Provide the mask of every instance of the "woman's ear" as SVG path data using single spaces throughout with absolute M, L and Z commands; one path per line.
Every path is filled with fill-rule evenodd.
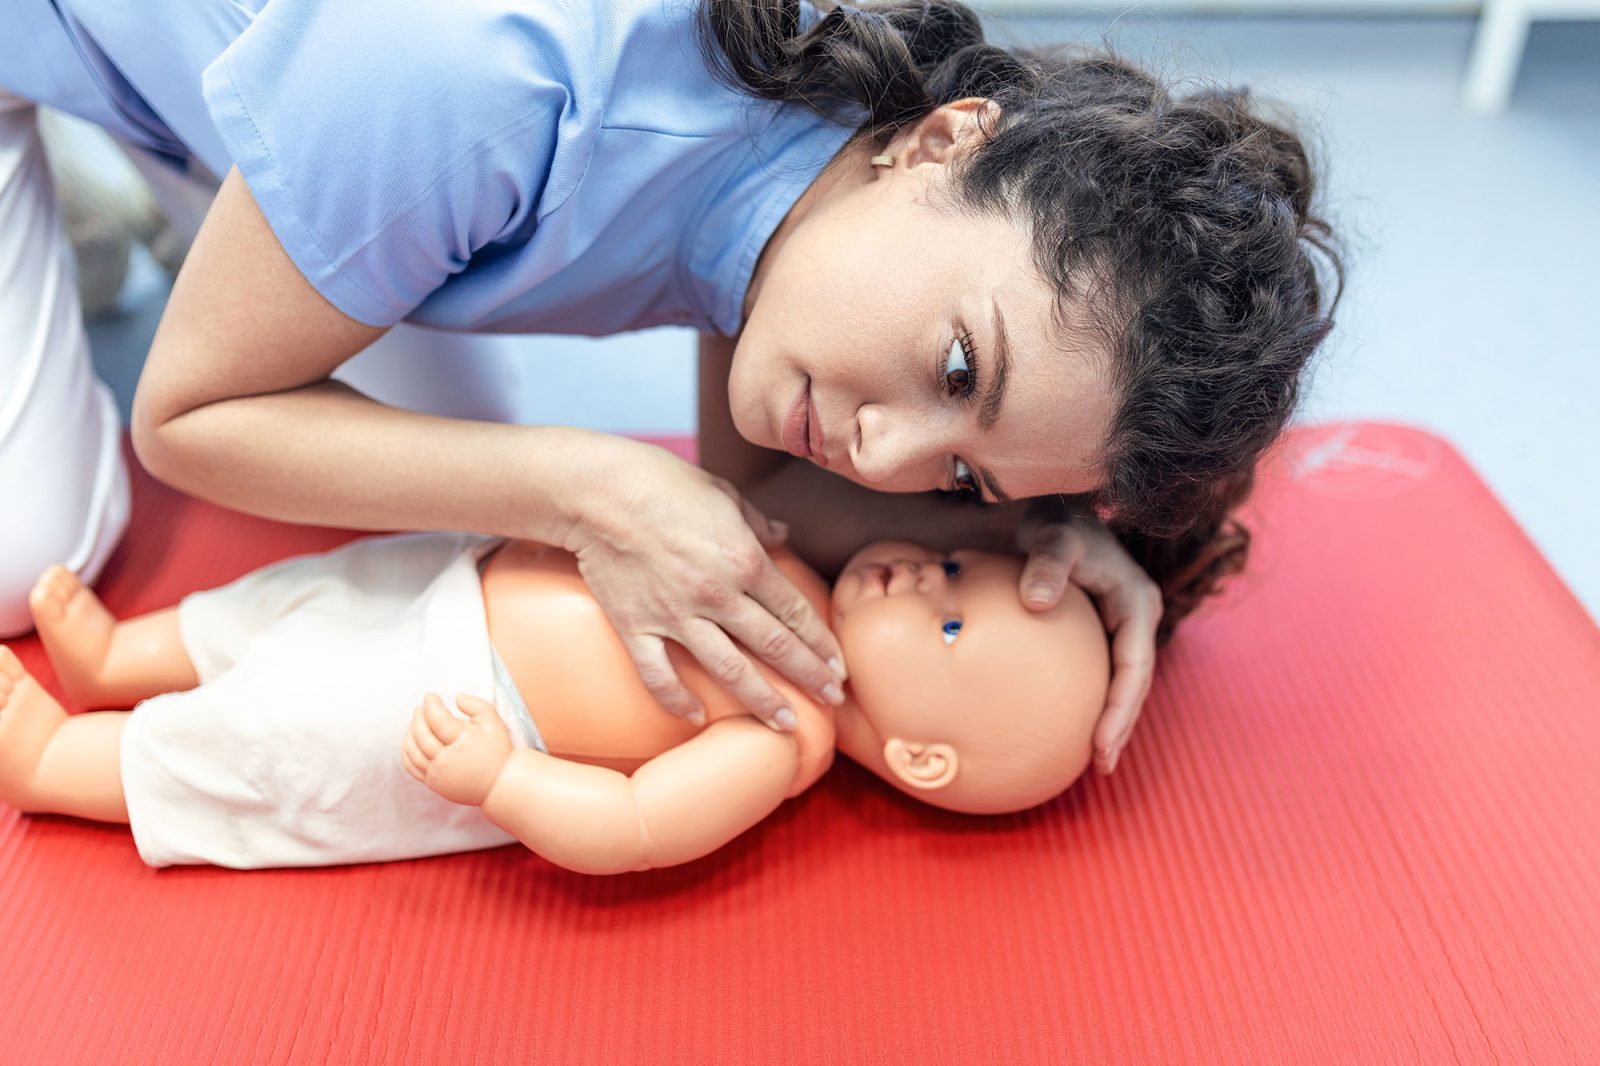
M 949 138 L 954 141 L 961 143 L 964 150 L 970 151 L 994 136 L 1000 125 L 1001 108 L 992 100 L 979 96 L 970 96 L 942 106 L 951 109 Z
M 942 788 L 954 781 L 958 772 L 958 756 L 954 747 L 945 743 L 912 743 L 893 737 L 885 743 L 883 752 L 885 763 L 891 773 L 908 787 L 926 791 Z
M 999 106 L 983 97 L 967 97 L 934 108 L 903 132 L 888 149 L 904 167 L 911 168 L 923 162 L 948 162 L 958 150 L 969 149 L 985 139 L 985 130 L 996 124 L 999 114 Z

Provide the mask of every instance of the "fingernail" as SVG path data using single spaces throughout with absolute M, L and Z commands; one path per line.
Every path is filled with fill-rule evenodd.
M 797 718 L 789 708 L 781 708 L 773 717 L 769 724 L 775 731 L 783 732 L 792 731 L 797 727 Z
M 838 684 L 830 683 L 823 688 L 822 695 L 825 701 L 836 706 L 842 704 L 844 700 L 844 696 L 841 688 Z
M 847 674 L 843 663 L 837 656 L 829 659 L 827 664 L 841 683 L 847 680 Z
M 704 710 L 695 710 L 686 716 L 687 720 L 692 724 L 698 727 L 704 726 L 706 720 L 706 716 Z
M 786 538 L 789 528 L 786 522 L 774 520 L 769 523 L 775 535 Z
M 1036 582 L 1029 586 L 1028 599 L 1035 604 L 1043 604 L 1047 602 L 1052 591 L 1051 586 L 1045 583 Z

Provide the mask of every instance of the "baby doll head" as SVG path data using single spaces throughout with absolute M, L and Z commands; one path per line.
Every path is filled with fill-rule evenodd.
M 1106 630 L 1088 596 L 1073 585 L 1048 612 L 1031 611 L 1019 599 L 1022 557 L 983 551 L 939 552 L 907 541 L 878 541 L 857 552 L 842 569 L 830 596 L 831 621 L 850 668 L 848 699 L 835 713 L 838 746 L 851 758 L 915 798 L 946 809 L 975 814 L 1005 813 L 1031 807 L 1057 796 L 1084 772 L 1092 756 L 1092 735 L 1109 687 L 1110 659 Z

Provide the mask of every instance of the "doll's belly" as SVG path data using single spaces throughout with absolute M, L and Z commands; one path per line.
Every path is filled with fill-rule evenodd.
M 695 734 L 695 727 L 667 713 L 648 692 L 622 642 L 579 575 L 570 553 L 515 541 L 486 559 L 482 568 L 485 608 L 490 639 L 523 697 L 551 755 L 627 771 Z M 671 644 L 669 653 L 676 663 L 684 650 Z
M 559 757 L 600 765 L 629 773 L 649 759 L 691 737 L 697 729 L 662 710 L 638 680 L 637 670 L 629 657 L 542 654 L 537 644 L 530 647 L 526 633 L 496 638 L 491 629 L 491 638 L 527 705 L 549 752 Z M 560 646 L 551 642 L 542 651 L 560 651 Z

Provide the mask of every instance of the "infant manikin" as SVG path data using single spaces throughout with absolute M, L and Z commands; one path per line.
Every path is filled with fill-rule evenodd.
M 140 857 L 153 867 L 195 862 L 240 868 L 388 861 L 521 843 L 556 864 L 585 873 L 618 873 L 686 862 L 711 852 L 817 781 L 839 750 L 912 798 L 962 813 L 1004 813 L 1056 797 L 1085 771 L 1111 672 L 1105 630 L 1089 598 L 1073 586 L 1049 612 L 1028 611 L 1017 596 L 1022 558 L 987 552 L 938 553 L 908 541 L 867 545 L 847 563 L 832 589 L 788 549 L 774 549 L 773 559 L 835 629 L 850 673 L 842 706 L 820 704 L 751 656 L 799 718 L 793 733 L 774 732 L 749 713 L 679 645 L 668 642 L 669 659 L 707 711 L 704 726 L 669 716 L 652 698 L 569 553 L 544 544 L 466 533 L 416 533 L 362 538 L 328 553 L 286 559 L 152 614 L 118 622 L 65 567 L 51 567 L 30 598 L 37 627 L 64 689 L 82 706 L 135 708 L 71 715 L 0 645 L 0 800 L 16 808 L 129 824 Z

